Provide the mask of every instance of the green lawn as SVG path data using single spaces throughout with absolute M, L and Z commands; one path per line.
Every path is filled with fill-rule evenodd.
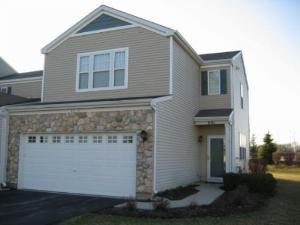
M 273 174 L 278 180 L 278 185 L 277 194 L 269 201 L 268 205 L 255 212 L 229 216 L 216 218 L 208 217 L 188 219 L 140 219 L 112 216 L 106 216 L 94 214 L 89 214 L 74 218 L 61 224 L 62 225 L 137 225 L 186 225 L 260 225 L 293 225 L 300 224 L 300 168 L 291 170 L 289 169 L 281 169 L 277 171 L 275 168 L 271 168 Z

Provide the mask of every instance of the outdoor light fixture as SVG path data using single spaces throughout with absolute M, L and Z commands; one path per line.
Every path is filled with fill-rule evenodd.
M 203 139 L 203 136 L 199 136 L 198 138 L 198 142 L 201 143 Z
M 148 137 L 147 138 L 148 135 L 146 131 L 144 130 L 142 130 L 140 134 L 140 136 L 142 139 L 144 143 L 146 141 Z

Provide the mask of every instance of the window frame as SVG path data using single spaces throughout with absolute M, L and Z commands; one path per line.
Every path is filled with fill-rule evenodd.
M 110 90 L 127 89 L 128 87 L 128 68 L 129 48 L 127 47 L 123 48 L 111 49 L 105 50 L 92 52 L 80 53 L 77 54 L 76 77 L 76 92 L 84 92 L 99 91 Z M 110 58 L 109 77 L 109 86 L 107 87 L 101 87 L 93 88 L 94 72 L 94 56 L 96 55 L 103 54 L 107 54 L 105 53 L 109 53 Z M 115 60 L 114 62 L 116 52 L 121 52 L 124 51 L 125 53 L 124 79 L 124 85 L 122 86 L 114 86 L 115 70 Z M 89 58 L 88 84 L 88 88 L 86 89 L 81 89 L 79 88 L 80 66 L 80 58 L 84 56 L 88 56 Z
M 208 70 L 207 73 L 207 94 L 208 96 L 212 96 L 221 95 L 221 70 Z M 218 88 L 218 92 L 216 93 L 211 93 L 210 90 L 210 81 L 209 83 L 210 78 L 209 80 L 210 73 L 212 73 L 213 72 L 218 72 L 218 79 L 219 83 Z

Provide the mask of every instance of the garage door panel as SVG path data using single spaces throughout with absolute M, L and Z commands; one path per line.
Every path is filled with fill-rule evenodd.
M 22 167 L 19 183 L 21 188 L 76 193 L 131 197 L 135 197 L 136 171 L 136 146 L 134 134 L 56 134 L 48 135 L 42 134 L 24 135 L 24 142 L 22 145 L 21 163 Z

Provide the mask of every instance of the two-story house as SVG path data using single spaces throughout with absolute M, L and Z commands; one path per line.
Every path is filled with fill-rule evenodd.
M 198 181 L 219 182 L 225 172 L 235 172 L 246 170 L 246 163 L 249 156 L 249 109 L 248 86 L 243 59 L 242 52 L 238 51 L 198 55 L 179 32 L 106 6 L 100 6 L 42 49 L 46 59 L 41 88 L 41 101 L 2 107 L 3 117 L 2 139 L 1 158 L 4 159 L 1 165 L 3 181 L 14 188 L 126 197 L 148 198 L 157 192 Z

